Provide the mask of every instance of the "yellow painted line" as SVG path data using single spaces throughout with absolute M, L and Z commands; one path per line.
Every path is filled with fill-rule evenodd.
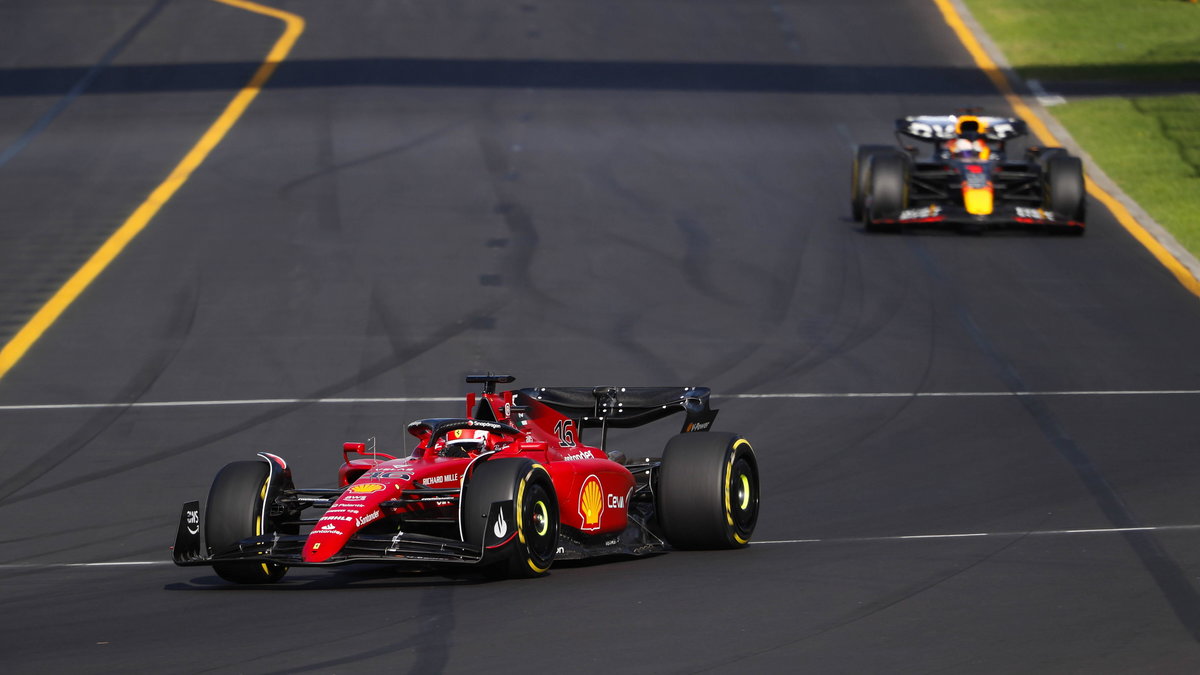
M 994 84 L 1017 115 L 1024 120 L 1043 145 L 1060 146 L 1060 142 L 1050 130 L 1016 93 L 1006 75 L 990 57 L 955 9 L 950 0 L 933 0 L 940 10 L 946 23 L 950 26 L 979 67 Z M 1138 222 L 1136 218 L 1113 196 L 1088 179 L 1086 183 L 1088 192 L 1099 201 L 1112 213 L 1119 223 L 1194 295 L 1200 296 L 1200 281 Z
M 168 176 L 129 217 L 31 319 L 0 350 L 0 378 L 4 377 L 32 346 L 144 228 L 191 176 L 239 119 L 290 51 L 305 28 L 304 20 L 297 15 L 245 0 L 213 0 L 247 11 L 279 19 L 285 23 L 285 29 L 253 76 L 231 101 L 220 115 Z

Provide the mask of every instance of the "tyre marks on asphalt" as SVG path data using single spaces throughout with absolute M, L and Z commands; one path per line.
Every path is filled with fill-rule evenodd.
M 8 344 L 63 287 L 66 282 L 90 259 L 121 224 L 80 214 L 69 219 L 45 219 L 22 228 L 15 224 L 0 231 L 0 347 Z
M 284 30 L 250 80 L 239 91 L 170 173 L 136 208 L 133 212 L 103 243 L 0 349 L 0 379 L 4 376 L 116 258 L 148 225 L 201 165 L 241 117 L 288 54 L 305 28 L 302 17 L 244 0 L 215 0 L 224 4 L 277 19 L 285 24 Z
M 1001 542 L 981 552 L 970 554 L 967 562 L 956 560 L 940 569 L 928 574 L 923 578 L 907 585 L 890 591 L 879 597 L 838 617 L 833 617 L 813 630 L 797 636 L 795 639 L 776 646 L 775 649 L 802 643 L 869 618 L 919 596 L 974 569 L 978 566 L 991 560 L 1022 540 L 1021 538 L 1015 538 L 1009 541 Z
M 6 344 L 34 315 L 90 256 L 119 223 L 102 223 L 103 235 L 97 234 L 86 218 L 56 227 L 51 224 L 31 223 L 19 228 L 13 222 L 5 227 L 0 238 L 0 248 L 4 253 L 4 263 L 0 268 L 0 345 Z M 0 169 L 8 164 L 30 145 L 84 93 L 95 79 L 149 26 L 171 0 L 158 0 L 106 50 L 96 62 L 31 126 L 0 152 Z
M 493 95 L 482 105 L 475 126 L 476 140 L 485 176 L 491 188 L 494 201 L 493 213 L 498 217 L 505 230 L 492 236 L 485 236 L 481 243 L 485 249 L 498 254 L 495 268 L 481 272 L 478 279 L 480 286 L 490 290 L 490 295 L 498 305 L 507 305 L 516 299 L 541 305 L 552 313 L 561 312 L 563 305 L 550 294 L 538 288 L 533 279 L 532 268 L 539 252 L 540 238 L 534 215 L 521 194 L 523 164 L 528 161 L 526 150 L 537 120 L 536 92 L 528 89 L 518 101 L 515 111 L 506 113 L 501 110 L 507 102 L 503 94 Z
M 51 108 L 9 146 L 0 151 L 0 167 L 4 166 L 32 142 L 80 96 L 85 92 L 94 80 L 153 21 L 170 0 L 157 0 L 101 57 Z
M 192 286 L 182 290 L 171 304 L 173 311 L 164 328 L 164 336 L 152 342 L 159 347 L 144 360 L 142 366 L 113 397 L 114 407 L 100 409 L 62 441 L 35 457 L 29 464 L 0 480 L 0 507 L 16 500 L 12 496 L 19 492 L 87 448 L 95 439 L 107 430 L 129 410 L 128 403 L 139 400 L 151 387 L 171 364 L 185 343 L 193 325 L 198 307 L 196 287 Z
M 680 271 L 690 289 L 694 290 L 711 299 L 727 304 L 738 303 L 737 299 L 724 292 L 711 278 L 710 272 L 714 266 L 712 238 L 707 229 L 695 218 L 685 215 L 679 215 L 674 218 L 674 222 L 683 240 L 683 256 L 679 266 Z
M 1157 584 L 1179 620 L 1196 641 L 1200 642 L 1200 595 L 1183 569 L 1169 555 L 1153 533 L 1143 528 L 1133 512 L 1085 450 L 1079 446 L 1058 420 L 1048 402 L 1043 397 L 1021 396 L 1019 400 L 1047 441 L 1074 471 L 1106 519 L 1116 528 L 1123 530 L 1122 534 L 1147 571 Z M 914 256 L 948 299 L 958 320 L 980 352 L 986 357 L 1003 383 L 1014 393 L 1029 391 L 1015 364 L 1006 358 L 974 320 L 968 306 L 942 271 L 934 257 L 918 239 L 906 239 Z
M 342 161 L 335 161 L 333 150 L 333 131 L 330 117 L 323 118 L 323 128 L 318 128 L 316 132 L 323 143 L 329 144 L 329 147 L 318 151 L 319 158 L 317 170 L 283 184 L 278 191 L 281 197 L 289 197 L 307 188 L 311 182 L 326 180 L 333 180 L 340 173 L 384 160 L 390 157 L 412 151 L 445 137 L 466 126 L 468 120 L 458 119 L 420 133 L 400 143 L 385 147 L 374 152 Z
M 405 365 L 429 351 L 478 327 L 489 315 L 472 312 L 442 326 L 422 339 L 412 340 L 404 338 L 404 327 L 412 324 L 400 314 L 407 304 L 382 299 L 372 304 L 391 341 L 392 354 L 365 365 L 357 373 L 323 387 L 295 400 L 269 406 L 261 412 L 205 435 L 158 450 L 151 450 L 129 461 L 116 464 L 80 477 L 56 480 L 56 489 L 68 489 L 136 470 L 204 448 L 313 405 L 315 401 L 332 397 Z M 84 449 L 131 408 L 129 403 L 112 408 L 104 408 L 69 437 L 38 457 L 28 467 L 0 481 L 0 507 L 12 505 L 34 497 L 39 493 L 21 491 L 58 465 Z M 169 364 L 176 350 L 162 352 L 116 397 L 118 401 L 136 401 Z M 194 312 L 190 303 L 185 313 L 182 309 L 175 313 L 179 319 Z M 184 322 L 176 321 L 178 328 L 184 328 Z M 163 340 L 180 344 L 179 340 Z

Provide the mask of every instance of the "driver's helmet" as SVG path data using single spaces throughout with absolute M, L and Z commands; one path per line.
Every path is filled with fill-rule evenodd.
M 974 116 L 962 116 L 957 119 L 955 131 L 957 136 L 947 144 L 951 156 L 962 159 L 987 159 L 990 154 L 990 150 L 985 141 L 986 123 Z
M 956 134 L 960 138 L 972 141 L 981 140 L 986 130 L 986 124 L 977 117 L 973 116 L 962 116 L 957 119 L 956 126 Z
M 455 429 L 446 435 L 445 444 L 439 454 L 445 457 L 464 457 L 473 456 L 483 451 L 489 447 L 489 435 L 487 431 L 480 429 Z

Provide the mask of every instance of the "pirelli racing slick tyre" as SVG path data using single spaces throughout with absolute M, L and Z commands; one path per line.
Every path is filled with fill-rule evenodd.
M 899 152 L 871 155 L 867 172 L 867 190 L 864 200 L 863 219 L 866 230 L 873 231 L 896 230 L 900 227 L 896 224 L 876 223 L 872 221 L 884 219 L 895 220 L 908 205 L 910 168 L 911 162 L 909 157 Z
M 246 538 L 267 534 L 276 530 L 263 508 L 269 476 L 269 467 L 264 461 L 241 461 L 228 464 L 217 474 L 209 492 L 205 515 L 205 538 L 210 552 L 215 556 L 237 549 L 237 543 Z M 288 570 L 287 566 L 266 562 L 231 561 L 213 563 L 214 571 L 222 578 L 235 583 L 254 584 L 272 583 L 281 579 Z
M 1056 147 L 1041 148 L 1031 149 L 1027 151 L 1027 157 L 1034 159 L 1041 168 L 1044 173 L 1047 162 L 1051 159 L 1058 156 L 1064 156 L 1068 154 L 1066 148 Z
M 484 545 L 483 569 L 490 575 L 513 578 L 529 578 L 545 575 L 557 554 L 559 526 L 559 507 L 552 480 L 544 466 L 525 458 L 498 458 L 474 463 L 464 485 L 461 498 L 461 523 L 464 542 Z M 494 503 L 503 503 L 498 520 L 489 524 L 489 517 Z
M 656 491 L 657 519 L 666 539 L 673 547 L 683 549 L 722 549 L 743 547 L 748 544 L 755 528 L 759 509 L 759 475 L 754 450 L 746 439 L 731 433 L 709 432 L 692 432 L 678 435 L 671 439 L 664 450 Z
M 1044 177 L 1044 208 L 1054 214 L 1056 218 L 1061 218 L 1082 223 L 1085 218 L 1086 192 L 1082 163 L 1079 158 L 1059 153 L 1046 161 Z M 1085 228 L 1071 226 L 1066 231 L 1077 234 L 1083 234 Z
M 871 157 L 878 154 L 898 152 L 893 146 L 883 145 L 862 145 L 857 147 L 852 165 L 851 188 L 851 196 L 852 216 L 855 221 L 861 222 L 863 218 L 863 211 L 866 194 L 866 187 L 868 183 L 868 172 Z

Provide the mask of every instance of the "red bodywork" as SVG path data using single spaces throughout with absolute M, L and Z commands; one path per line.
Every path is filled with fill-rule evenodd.
M 536 400 L 522 397 L 522 408 L 514 405 L 512 391 L 467 395 L 467 418 L 486 431 L 500 425 L 518 433 L 490 433 L 487 442 L 492 457 L 523 456 L 543 466 L 551 476 L 559 504 L 561 525 L 589 536 L 622 532 L 628 525 L 628 505 L 636 484 L 633 474 L 623 465 L 609 459 L 601 449 L 580 443 L 574 421 Z M 374 524 L 387 522 L 390 515 L 402 516 L 406 522 L 457 522 L 459 504 L 447 495 L 438 495 L 436 490 L 458 490 L 478 454 L 456 457 L 441 456 L 453 432 L 432 439 L 435 419 L 409 424 L 409 430 L 419 441 L 409 458 L 369 452 L 364 443 L 345 443 L 345 461 L 339 471 L 340 486 L 347 487 L 314 526 L 300 552 L 305 563 L 322 563 L 339 553 L 354 534 Z

